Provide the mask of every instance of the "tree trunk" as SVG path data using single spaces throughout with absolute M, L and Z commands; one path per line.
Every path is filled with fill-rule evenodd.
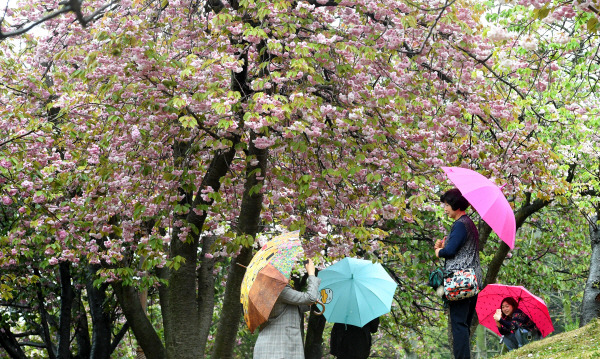
M 482 289 L 488 284 L 495 283 L 497 278 L 497 276 L 510 249 L 506 243 L 502 242 L 493 257 L 488 266 L 488 270 L 486 274 L 484 283 Z
M 137 341 L 143 349 L 147 359 L 166 359 L 166 351 L 159 337 L 154 328 L 148 319 L 139 299 L 139 296 L 135 288 L 130 286 L 124 286 L 119 282 L 113 282 L 112 285 L 120 305 Z
M 91 343 L 89 333 L 89 328 L 87 316 L 84 305 L 81 298 L 81 290 L 78 290 L 74 307 L 77 308 L 75 316 L 77 322 L 75 334 L 77 345 L 78 350 L 76 358 L 77 359 L 89 358 L 91 351 Z
M 237 257 L 232 260 L 228 273 L 222 311 L 217 330 L 212 357 L 222 359 L 231 359 L 233 354 L 233 345 L 237 332 L 242 309 L 240 302 L 241 283 L 246 270 L 237 264 L 247 266 L 252 257 L 252 249 L 248 247 L 242 247 Z M 257 135 L 251 131 L 248 146 L 246 173 L 246 179 L 238 223 L 237 234 L 255 236 L 259 230 L 258 226 L 262 209 L 263 192 L 262 185 L 266 174 L 267 150 L 255 148 L 254 141 Z M 236 54 L 243 62 L 241 71 L 231 73 L 231 90 L 240 93 L 242 98 L 250 98 L 252 91 L 249 85 L 248 76 L 248 50 Z M 217 13 L 223 8 L 219 0 L 211 1 L 211 8 Z M 236 114 L 240 123 L 243 123 L 244 115 L 244 110 L 240 109 Z M 250 160 L 254 156 L 259 163 L 253 166 Z M 238 8 L 238 2 L 234 1 L 231 5 L 236 11 Z M 266 52 L 260 51 L 260 45 L 258 51 L 261 57 L 266 56 Z M 240 43 L 238 40 L 231 38 L 232 43 Z M 261 184 L 260 190 L 251 190 Z M 260 169 L 258 174 L 251 172 Z M 256 176 L 262 177 L 259 181 Z M 243 39 L 241 43 L 246 43 Z
M 212 358 L 229 359 L 233 358 L 233 344 L 236 338 L 242 312 L 242 308 L 240 303 L 241 285 L 243 277 L 245 273 L 245 269 L 237 265 L 238 263 L 247 267 L 253 255 L 252 249 L 246 246 L 240 250 L 240 254 L 232 260 L 228 273 L 222 310 L 219 321 L 211 359 Z
M 586 283 L 582 305 L 582 311 L 580 325 L 583 326 L 587 324 L 594 319 L 600 317 L 600 230 L 598 226 L 598 218 L 597 215 L 590 227 L 590 236 L 592 255 L 591 255 L 589 275 Z
M 12 359 L 27 359 L 26 355 L 19 345 L 18 341 L 14 335 L 11 331 L 11 328 L 7 325 L 0 327 L 0 347 L 2 347 L 10 357 Z
M 235 146 L 239 141 L 238 137 L 232 137 L 232 145 L 228 151 L 217 151 L 196 193 L 188 192 L 180 187 L 180 193 L 184 195 L 179 204 L 191 206 L 187 214 L 179 219 L 184 221 L 183 227 L 189 227 L 190 231 L 185 238 L 178 238 L 182 228 L 174 226 L 169 255 L 172 260 L 178 257 L 185 259 L 179 263 L 179 267 L 168 270 L 168 283 L 166 288 L 162 291 L 161 300 L 166 300 L 167 305 L 163 308 L 165 344 L 167 352 L 167 359 L 196 359 L 202 355 L 203 351 L 201 344 L 200 310 L 198 306 L 197 274 L 199 238 L 208 212 L 202 208 L 212 205 L 213 199 L 205 200 L 202 191 L 209 187 L 215 192 L 219 192 L 221 184 L 220 179 L 227 174 L 236 151 Z M 183 163 L 190 147 L 189 143 L 175 143 L 174 148 L 175 163 Z
M 129 330 L 130 326 L 127 322 L 125 322 L 119 331 L 119 332 L 115 334 L 113 339 L 110 345 L 109 355 L 112 355 L 119 345 L 122 340 Z M 110 337 L 110 333 L 109 331 L 109 335 Z M 136 348 L 140 348 L 139 346 Z
M 247 266 L 253 256 L 252 247 L 242 247 L 238 256 L 232 261 L 228 275 L 222 313 L 219 323 L 213 351 L 213 358 L 228 359 L 233 358 L 233 347 L 242 313 L 242 308 L 240 304 L 241 283 L 246 270 L 236 264 Z M 268 150 L 254 147 L 256 134 L 252 133 L 250 137 L 246 171 L 246 179 L 237 230 L 238 235 L 249 235 L 254 237 L 259 231 L 260 216 L 262 209 L 264 177 L 266 173 Z M 253 157 L 259 162 L 253 165 Z
M 480 220 L 478 224 L 478 230 L 480 239 L 479 250 L 483 251 L 486 246 L 488 240 L 492 231 L 491 227 L 484 221 Z
M 501 242 L 500 245 L 488 266 L 483 285 L 480 289 L 482 290 L 489 284 L 495 283 L 499 272 L 510 249 L 506 243 Z M 528 198 L 524 205 L 515 213 L 516 227 L 517 230 L 524 224 L 528 217 L 539 211 L 550 204 L 552 201 L 540 200 L 536 200 L 531 203 Z M 485 225 L 482 232 L 483 236 L 481 243 L 486 243 L 491 233 L 491 229 L 489 226 Z M 477 315 L 475 313 L 471 327 L 471 337 L 472 337 L 479 323 Z M 480 246 L 480 250 L 483 250 L 483 246 Z M 530 195 L 526 196 L 529 198 Z
M 46 347 L 47 354 L 49 359 L 56 359 L 56 349 L 52 341 L 49 327 L 48 320 L 49 315 L 46 309 L 45 302 L 45 297 L 40 283 L 36 283 L 37 291 L 37 298 L 38 302 L 40 318 L 40 323 L 42 334 L 40 335 Z M 38 277 L 42 277 L 39 272 L 36 268 L 34 272 Z
M 74 293 L 71 283 L 70 262 L 60 262 L 59 267 L 59 278 L 61 290 L 61 295 L 59 321 L 57 357 L 60 359 L 70 359 L 71 355 L 70 347 L 71 337 L 70 339 L 71 322 L 72 308 L 74 297 Z
M 99 289 L 94 286 L 91 275 L 86 286 L 88 295 L 90 314 L 92 321 L 92 338 L 90 354 L 90 359 L 110 359 L 111 349 L 111 321 L 109 313 L 105 309 L 104 305 L 107 299 L 106 294 L 107 284 L 102 284 Z M 92 269 L 92 274 L 96 271 Z
M 145 313 L 147 313 L 148 290 L 147 288 L 146 288 L 142 288 L 139 294 L 140 299 L 140 303 Z M 136 359 L 145 359 L 145 354 L 144 356 L 143 348 L 138 344 L 136 348 Z M 144 260 L 143 258 L 141 262 L 145 261 Z M 128 324 L 127 327 L 129 327 Z
M 184 258 L 178 269 L 171 269 L 168 284 L 169 310 L 167 314 L 171 325 L 165 327 L 165 342 L 168 359 L 197 359 L 200 355 L 200 327 L 198 319 L 198 313 L 196 283 L 197 276 L 196 272 L 197 260 L 198 239 L 188 237 L 184 242 L 178 236 L 181 232 L 179 228 L 175 226 L 171 242 L 170 258 L 173 259 L 179 256 Z
M 160 308 L 162 320 L 163 328 L 169 328 L 173 325 L 168 314 L 172 310 L 170 309 L 169 294 L 168 296 L 169 289 L 168 284 L 161 284 L 158 288 L 159 296 Z M 157 268 L 157 276 L 162 280 L 168 283 L 169 275 L 169 269 L 165 267 L 161 268 Z M 143 350 L 146 350 L 143 345 L 140 344 Z M 165 358 L 166 356 L 166 348 L 165 350 Z
M 308 321 L 308 327 L 306 335 L 305 346 L 305 359 L 321 359 L 323 356 L 323 349 L 322 345 L 324 328 L 326 321 L 324 315 L 316 315 L 313 310 L 321 310 L 314 304 L 311 309 Z
M 203 255 L 201 259 L 201 263 L 198 275 L 198 304 L 199 312 L 200 334 L 199 332 L 201 354 L 199 358 L 202 359 L 206 350 L 206 345 L 212 322 L 214 307 L 215 282 L 213 272 L 215 264 L 215 258 L 209 258 Z M 203 238 L 202 249 L 202 253 L 205 254 L 211 253 L 211 248 L 215 241 L 215 236 L 207 236 Z
M 176 261 L 173 267 L 169 269 L 167 297 L 170 306 L 162 309 L 164 315 L 169 318 L 164 327 L 164 334 L 165 346 L 168 359 L 194 359 L 200 357 L 200 343 L 199 336 L 200 330 L 198 315 L 196 283 L 197 277 L 196 270 L 198 261 L 199 231 L 201 227 L 186 234 L 183 229 L 189 227 L 188 214 L 179 214 L 174 216 L 174 223 L 183 223 L 173 226 L 169 250 L 169 259 Z M 177 142 L 173 145 L 174 153 L 174 162 L 177 167 L 185 170 L 186 163 L 185 159 L 190 148 L 190 142 Z M 190 216 L 196 215 L 193 208 L 193 193 L 179 187 L 179 191 L 182 196 L 179 205 L 191 205 L 192 209 L 188 212 Z
M 488 284 L 495 283 L 499 272 L 504 260 L 510 249 L 504 242 L 501 242 L 500 246 L 496 252 L 492 260 L 489 265 L 484 284 L 481 290 Z M 528 217 L 539 211 L 543 208 L 549 205 L 552 201 L 542 200 L 536 200 L 531 203 L 527 201 L 524 206 L 520 208 L 515 214 L 516 226 L 517 231 L 524 223 Z

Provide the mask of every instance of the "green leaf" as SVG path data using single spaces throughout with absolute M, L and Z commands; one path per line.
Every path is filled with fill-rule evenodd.
M 142 204 L 139 202 L 134 205 L 134 212 L 133 214 L 136 219 L 140 217 L 141 213 L 142 213 L 145 211 L 146 207 Z
M 186 115 L 179 118 L 179 122 L 181 123 L 184 128 L 193 128 L 198 126 L 198 123 L 196 119 L 192 116 L 190 116 Z
M 599 23 L 596 17 L 591 17 L 587 22 L 587 30 L 591 32 L 597 32 L 598 26 L 599 28 Z

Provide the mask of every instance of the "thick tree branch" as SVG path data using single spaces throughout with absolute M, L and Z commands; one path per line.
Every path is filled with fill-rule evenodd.
M 128 322 L 125 322 L 124 324 L 116 335 L 115 335 L 110 347 L 110 354 L 112 355 L 113 351 L 114 352 L 129 329 L 130 327 Z
M 7 325 L 3 325 L 5 326 L 0 327 L 0 345 L 7 353 L 11 358 L 18 359 L 27 359 L 27 356 L 25 354 L 16 338 L 18 336 L 11 332 L 11 328 Z
M 230 266 L 223 305 L 223 315 L 220 319 L 212 357 L 226 359 L 230 359 L 233 355 L 233 349 L 230 344 L 235 340 L 242 310 L 240 304 L 241 284 L 245 269 L 237 265 L 238 263 L 247 266 L 252 257 L 252 247 L 242 247 L 238 256 L 233 259 Z M 249 156 L 258 160 L 255 165 L 249 160 L 246 167 L 246 179 L 237 229 L 237 236 L 245 235 L 255 237 L 259 230 L 260 217 L 264 195 L 261 188 L 264 184 L 264 178 L 267 168 L 268 150 L 257 148 L 253 141 L 258 137 L 256 133 L 252 132 L 249 141 Z
M 340 1 L 332 0 L 327 0 L 327 2 L 323 3 L 317 0 L 307 0 L 308 3 L 315 6 L 316 7 L 324 7 L 328 6 L 330 7 L 339 5 L 338 2 Z
M 128 323 L 130 323 L 134 334 L 138 342 L 144 350 L 145 358 L 152 359 L 166 359 L 166 350 L 154 328 L 148 319 L 139 299 L 138 291 L 133 287 L 125 286 L 119 282 L 115 282 L 111 284 L 121 305 Z
M 71 340 L 70 336 L 72 307 L 74 298 L 74 292 L 71 283 L 70 262 L 61 262 L 59 265 L 61 295 L 59 320 L 58 343 L 58 358 L 68 358 L 70 355 L 70 344 Z
M 48 322 L 48 313 L 46 309 L 44 296 L 42 292 L 42 287 L 39 281 L 36 285 L 37 289 L 36 291 L 37 297 L 39 304 L 39 311 L 41 324 L 43 332 L 41 336 L 45 344 L 49 359 L 56 359 L 54 348 L 51 338 L 50 333 Z M 38 277 L 42 277 L 39 272 L 36 268 L 34 272 Z

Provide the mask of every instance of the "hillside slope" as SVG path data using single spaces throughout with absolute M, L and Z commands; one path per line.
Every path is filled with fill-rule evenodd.
M 496 357 L 498 359 L 514 359 L 537 358 L 560 359 L 577 359 L 600 358 L 600 319 L 596 319 L 584 327 L 571 331 L 548 337 L 542 340 L 531 343 L 517 350 L 508 353 L 502 356 Z

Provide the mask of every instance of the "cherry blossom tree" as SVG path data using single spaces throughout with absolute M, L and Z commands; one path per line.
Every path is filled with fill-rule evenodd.
M 98 266 L 96 285 L 109 283 L 136 338 L 149 358 L 196 358 L 204 353 L 207 301 L 199 301 L 212 273 L 205 268 L 216 257 L 232 257 L 212 356 L 230 358 L 240 319 L 239 290 L 244 269 L 257 245 L 282 228 L 303 230 L 306 255 L 324 257 L 323 262 L 356 253 L 375 253 L 386 261 L 404 288 L 416 287 L 414 273 L 406 269 L 423 262 L 434 235 L 443 227 L 431 221 L 440 185 L 447 185 L 439 166 L 465 164 L 507 184 L 505 190 L 525 203 L 531 196 L 543 202 L 557 183 L 547 176 L 554 159 L 535 135 L 536 118 L 524 115 L 526 98 L 512 100 L 518 86 L 493 87 L 497 65 L 493 44 L 481 37 L 479 19 L 485 7 L 466 1 L 409 2 L 395 1 L 158 1 L 122 0 L 107 7 L 103 16 L 81 28 L 75 12 L 45 20 L 46 35 L 27 37 L 24 50 L 3 41 L 2 129 L 9 139 L 0 144 L 1 196 L 6 205 L 17 204 L 18 221 L 5 237 L 0 253 L 0 267 L 15 268 L 32 262 L 42 270 L 68 263 L 73 266 Z M 138 294 L 146 288 L 159 288 L 164 336 L 160 337 L 144 311 Z M 38 0 L 35 14 L 31 8 L 15 9 L 11 17 L 38 18 L 56 3 Z M 423 316 L 417 292 L 405 291 L 397 297 L 402 306 Z M 81 14 L 92 14 L 106 4 L 91 0 L 81 7 Z
M 592 253 L 588 280 L 585 289 L 581 326 L 600 314 L 600 307 L 597 297 L 600 292 L 595 284 L 599 281 L 597 263 L 598 250 L 597 239 L 598 193 L 597 168 L 599 163 L 596 132 L 599 100 L 596 95 L 598 59 L 597 51 L 598 39 L 598 11 L 593 3 L 585 2 L 557 2 L 551 1 L 535 2 L 523 1 L 503 3 L 488 18 L 495 24 L 487 34 L 500 46 L 495 56 L 503 57 L 505 76 L 496 76 L 504 80 L 524 102 L 528 115 L 538 119 L 538 137 L 549 145 L 560 167 L 552 169 L 556 177 L 563 177 L 571 186 L 561 186 L 551 191 L 545 201 L 548 205 L 557 198 L 561 204 L 578 209 L 583 217 L 589 222 Z M 495 74 L 502 73 L 503 69 L 496 67 Z

